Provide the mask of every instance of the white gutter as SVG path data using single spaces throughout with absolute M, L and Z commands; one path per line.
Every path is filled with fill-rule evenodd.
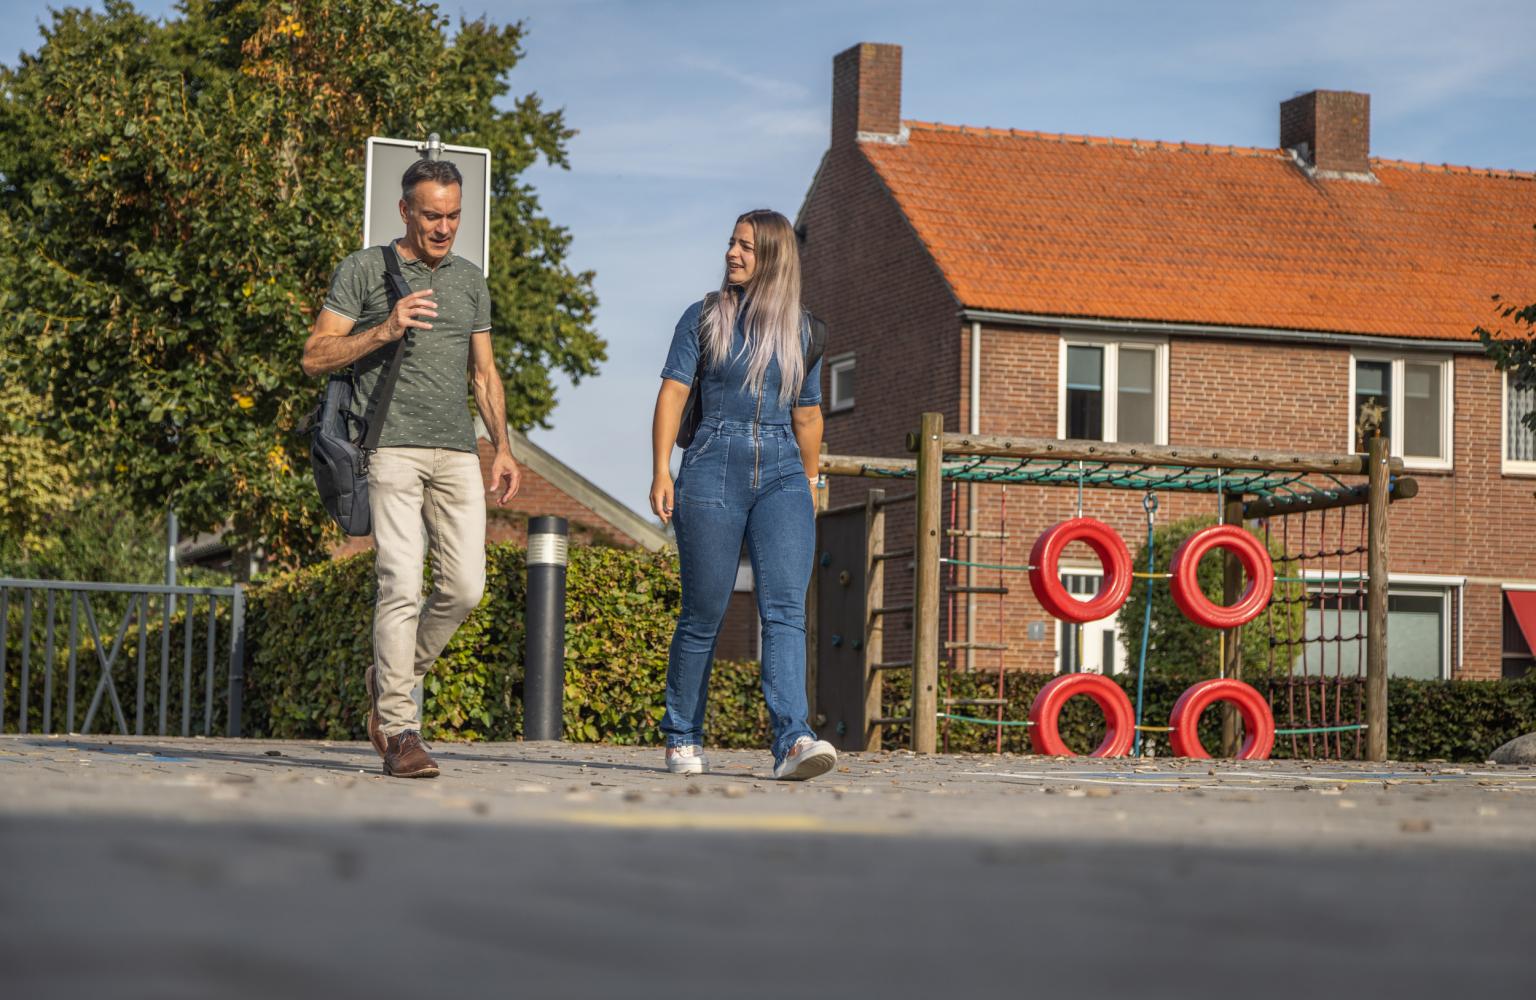
M 1348 346 L 1381 346 L 1480 355 L 1483 351 L 1480 343 L 1473 341 L 1452 341 L 1433 339 L 1220 325 L 1106 319 L 962 309 L 960 315 L 965 320 L 1017 325 L 1113 332 L 1207 336 L 1241 339 L 1317 342 Z

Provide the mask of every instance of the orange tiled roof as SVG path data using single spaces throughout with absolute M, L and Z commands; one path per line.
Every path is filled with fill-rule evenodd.
M 958 127 L 909 121 L 906 143 L 860 143 L 965 307 L 1006 312 L 1465 340 L 1475 325 L 1496 322 L 1493 294 L 1526 303 L 1536 298 L 1536 174 L 1371 160 L 1377 183 L 1308 177 L 1283 149 L 1191 145 Z

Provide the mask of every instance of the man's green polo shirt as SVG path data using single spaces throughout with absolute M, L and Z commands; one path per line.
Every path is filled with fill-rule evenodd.
M 402 349 L 400 376 L 379 439 L 379 447 L 429 447 L 475 452 L 476 446 L 468 400 L 468 369 L 471 334 L 491 329 L 491 299 L 483 274 L 473 263 L 451 252 L 433 269 L 422 261 L 400 258 L 401 272 L 414 293 L 432 288 L 438 316 L 424 319 L 433 329 L 410 328 Z M 376 245 L 344 258 L 333 275 L 324 308 L 354 322 L 353 334 L 365 332 L 385 322 L 390 310 L 386 288 L 384 256 Z M 356 363 L 358 414 L 363 413 L 380 377 L 391 350 L 382 348 Z

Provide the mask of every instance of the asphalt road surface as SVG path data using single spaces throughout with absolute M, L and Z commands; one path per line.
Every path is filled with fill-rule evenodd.
M 0 736 L 0 998 L 439 997 L 719 998 L 1090 997 L 1536 997 L 1536 770 L 1490 766 L 1090 761 L 1014 756 L 846 755 L 837 771 L 807 784 L 773 782 L 766 753 L 711 752 L 712 773 L 689 778 L 665 773 L 659 750 L 560 744 L 437 745 L 444 776 L 431 782 L 384 779 L 367 744 L 118 738 Z

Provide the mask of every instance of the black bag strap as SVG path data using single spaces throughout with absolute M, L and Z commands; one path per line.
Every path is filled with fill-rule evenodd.
M 703 327 L 704 317 L 713 309 L 718 298 L 718 292 L 708 292 L 704 298 L 695 331 L 695 335 L 698 346 L 698 358 L 693 386 L 696 391 L 705 373 L 706 367 L 706 356 L 705 345 L 703 341 Z
M 406 335 L 394 343 L 392 352 L 385 366 L 385 371 L 371 396 L 364 417 L 366 432 L 360 447 L 364 452 L 375 450 L 386 418 L 398 378 L 403 347 L 411 332 L 407 330 Z M 391 314 L 399 300 L 412 293 L 401 272 L 397 253 L 391 243 L 380 247 L 385 269 L 385 288 Z
M 827 338 L 827 328 L 825 322 L 805 308 L 804 314 L 810 328 L 810 341 L 806 356 L 805 369 L 808 373 L 824 356 Z

